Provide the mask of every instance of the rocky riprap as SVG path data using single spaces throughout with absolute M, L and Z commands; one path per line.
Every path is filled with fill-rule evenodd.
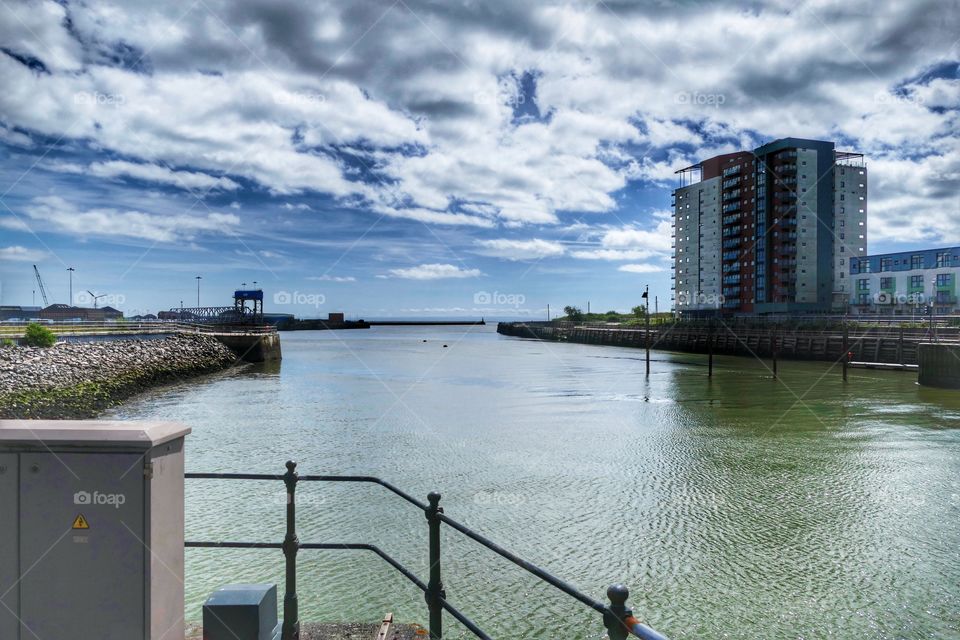
M 18 347 L 0 348 L 0 418 L 29 418 L 72 419 L 93 417 L 108 407 L 118 404 L 125 398 L 154 386 L 224 369 L 236 363 L 236 356 L 215 338 L 201 335 L 179 335 L 157 340 L 126 340 L 80 343 L 59 343 L 50 348 Z

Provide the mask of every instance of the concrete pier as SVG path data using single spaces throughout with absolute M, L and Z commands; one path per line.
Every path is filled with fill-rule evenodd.
M 921 343 L 918 347 L 919 372 L 918 381 L 921 385 L 935 387 L 953 389 L 960 389 L 960 344 L 928 343 Z
M 268 362 L 281 360 L 282 355 L 279 335 L 275 332 L 270 333 L 219 333 L 213 334 L 219 341 L 230 349 L 240 359 L 246 362 Z

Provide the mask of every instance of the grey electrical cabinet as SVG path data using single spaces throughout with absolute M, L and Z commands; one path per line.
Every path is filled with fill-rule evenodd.
M 179 424 L 162 422 L 62 421 L 0 421 L 0 640 L 71 640 L 77 638 L 104 640 L 154 640 L 183 638 L 184 584 L 184 438 L 191 430 Z

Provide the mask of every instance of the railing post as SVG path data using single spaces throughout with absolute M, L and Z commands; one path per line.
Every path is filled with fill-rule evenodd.
M 609 611 L 611 612 L 604 615 L 604 624 L 607 630 L 609 640 L 626 640 L 629 635 L 626 619 L 632 615 L 632 610 L 626 606 L 626 601 L 629 596 L 629 590 L 623 584 L 616 584 L 609 587 L 607 591 L 607 595 L 610 602 Z
M 296 586 L 296 562 L 300 543 L 296 533 L 296 516 L 295 491 L 298 480 L 298 475 L 295 470 L 297 465 L 292 461 L 286 461 L 287 471 L 283 477 L 287 495 L 286 516 L 286 533 L 283 544 L 283 551 L 286 559 L 285 572 L 285 591 L 283 607 L 282 640 L 300 640 L 300 627 Z
M 438 516 L 444 511 L 438 505 L 442 494 L 432 491 L 428 496 L 429 508 L 425 513 L 429 526 L 429 559 L 430 565 L 429 572 L 430 576 L 425 597 L 429 610 L 429 634 L 431 640 L 442 640 L 442 606 L 439 599 L 446 597 L 441 577 L 440 527 L 441 522 Z
M 607 630 L 609 640 L 625 640 L 632 635 L 643 640 L 668 640 L 665 636 L 635 618 L 631 609 L 626 606 L 626 601 L 629 596 L 629 590 L 622 584 L 614 584 L 607 589 L 607 596 L 611 603 L 604 614 L 604 623 Z

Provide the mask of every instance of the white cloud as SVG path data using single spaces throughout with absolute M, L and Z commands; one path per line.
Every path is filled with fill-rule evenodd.
M 43 259 L 48 254 L 44 251 L 30 249 L 17 245 L 0 248 L 0 260 L 9 261 L 37 262 Z
M 565 248 L 561 243 L 537 239 L 527 240 L 493 239 L 491 240 L 479 240 L 474 243 L 480 248 L 475 251 L 482 255 L 501 258 L 513 261 L 538 259 L 561 256 L 565 253 Z
M 323 193 L 379 214 L 434 224 L 484 228 L 559 224 L 567 212 L 604 214 L 619 209 L 618 192 L 633 181 L 673 184 L 675 169 L 703 157 L 786 135 L 844 140 L 867 154 L 874 185 L 883 162 L 918 166 L 911 193 L 890 185 L 871 192 L 872 227 L 880 238 L 896 238 L 911 215 L 924 221 L 907 236 L 936 242 L 956 234 L 956 180 L 935 170 L 936 158 L 957 154 L 959 81 L 954 77 L 922 78 L 936 65 L 957 64 L 958 0 L 859 4 L 818 0 L 798 11 L 788 2 L 761 3 L 747 11 L 729 4 L 690 9 L 681 3 L 621 4 L 593 7 L 555 3 L 444 3 L 408 0 L 403 10 L 372 3 L 283 3 L 268 11 L 257 3 L 211 0 L 185 14 L 176 4 L 110 0 L 68 6 L 54 1 L 13 4 L 10 19 L 0 22 L 0 40 L 21 59 L 39 61 L 49 72 L 32 69 L 0 53 L 2 137 L 12 144 L 30 145 L 27 130 L 128 158 L 127 174 L 109 165 L 89 172 L 96 176 L 131 175 L 164 183 L 193 182 L 196 189 L 234 190 L 232 176 L 248 179 L 273 194 Z M 600 248 L 607 251 L 663 250 L 663 239 L 624 229 Z M 511 78 L 528 71 L 536 75 L 536 96 L 524 96 Z M 517 123 L 513 107 L 529 98 L 542 117 Z M 117 63 L 117 58 L 149 67 L 149 74 Z
M 192 239 L 201 234 L 218 233 L 232 233 L 241 220 L 233 214 L 210 213 L 205 215 L 187 214 L 162 215 L 133 210 L 121 210 L 109 208 L 95 208 L 82 210 L 59 196 L 41 196 L 33 199 L 23 210 L 30 219 L 39 223 L 42 228 L 81 237 L 92 236 L 110 236 L 134 238 L 160 242 L 170 242 Z
M 634 260 L 645 260 L 655 256 L 653 252 L 647 250 L 633 249 L 626 250 L 610 249 L 588 249 L 572 251 L 570 255 L 575 258 L 587 260 L 602 260 L 611 261 Z
M 655 273 L 665 271 L 662 267 L 652 264 L 645 264 L 642 263 L 638 264 L 626 264 L 618 267 L 618 271 L 633 273 Z
M 176 171 L 166 167 L 155 165 L 134 163 L 123 161 L 94 162 L 88 169 L 91 174 L 100 177 L 109 177 L 127 176 L 143 180 L 167 184 L 191 191 L 198 191 L 200 195 L 209 190 L 234 190 L 240 188 L 237 183 L 227 178 L 213 176 L 199 172 L 181 171 Z
M 425 280 L 471 278 L 482 276 L 482 272 L 478 269 L 463 269 L 451 264 L 445 264 L 435 263 L 433 264 L 422 264 L 416 267 L 391 269 L 388 275 L 398 278 L 418 280 Z

